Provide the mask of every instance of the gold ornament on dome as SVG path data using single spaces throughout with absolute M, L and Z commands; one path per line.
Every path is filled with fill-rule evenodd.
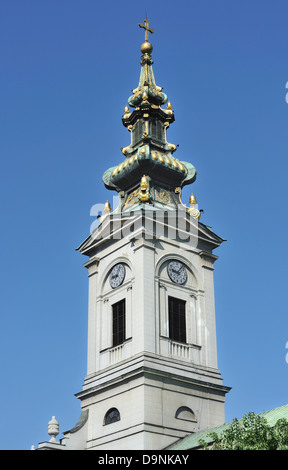
M 197 206 L 197 201 L 195 195 L 192 193 L 189 199 L 189 203 L 191 207 L 188 210 L 189 214 L 195 219 L 200 221 L 201 213 L 196 206 Z
M 138 199 L 142 202 L 146 202 L 150 201 L 151 197 L 151 195 L 149 191 L 149 182 L 148 178 L 144 175 L 143 176 L 141 179 L 140 187 L 140 191 L 138 197 Z
M 109 202 L 108 199 L 104 205 L 104 209 L 103 209 L 106 214 L 109 214 L 107 213 L 111 212 L 111 207 Z
M 139 23 L 139 27 L 143 28 L 145 31 L 145 41 L 141 46 L 141 51 L 143 54 L 147 54 L 151 55 L 153 48 L 152 44 L 149 41 L 149 35 L 148 37 L 149 31 L 152 35 L 154 32 L 155 31 L 151 28 L 149 28 L 149 20 L 146 18 L 144 21 L 144 25 L 143 23 Z

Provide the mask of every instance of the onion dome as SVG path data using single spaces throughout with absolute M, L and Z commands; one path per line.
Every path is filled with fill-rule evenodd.
M 141 69 L 139 83 L 137 88 L 133 90 L 133 95 L 128 99 L 128 103 L 130 107 L 135 107 L 139 105 L 143 102 L 154 104 L 160 106 L 165 104 L 168 100 L 166 94 L 162 92 L 162 87 L 157 86 L 155 80 L 152 65 L 153 64 L 152 57 L 152 52 L 153 48 L 152 44 L 148 40 L 148 32 L 154 33 L 153 29 L 149 28 L 149 23 L 147 19 L 145 19 L 144 24 L 140 23 L 139 26 L 145 29 L 145 42 L 141 46 L 141 50 L 142 54 L 141 59 Z
M 145 30 L 145 40 L 141 47 L 141 68 L 139 84 L 128 100 L 128 105 L 125 106 L 122 122 L 131 134 L 131 144 L 121 149 L 123 154 L 122 158 L 114 167 L 107 169 L 102 178 L 106 188 L 110 190 L 116 190 L 124 201 L 124 205 L 129 201 L 134 200 L 138 203 L 143 203 L 155 205 L 155 200 L 174 201 L 174 195 L 179 194 L 178 189 L 195 181 L 196 177 L 196 170 L 192 164 L 174 157 L 178 146 L 167 141 L 167 129 L 175 119 L 172 105 L 160 87 L 156 86 L 152 65 L 152 53 L 153 47 L 148 39 L 148 33 L 154 33 L 153 29 L 149 28 L 149 23 L 147 19 L 138 25 Z M 141 180 L 143 187 L 144 175 L 149 183 L 149 191 L 145 192 L 141 186 Z M 167 104 L 165 109 L 160 106 Z M 130 112 L 130 107 L 135 109 Z

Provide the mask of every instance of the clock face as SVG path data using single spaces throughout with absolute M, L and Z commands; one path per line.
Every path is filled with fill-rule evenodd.
M 111 271 L 109 281 L 110 279 L 110 284 L 113 289 L 119 286 L 123 283 L 125 276 L 125 266 L 121 263 L 119 263 L 114 266 Z
M 187 280 L 187 271 L 183 264 L 181 262 L 175 261 L 171 261 L 168 265 L 167 271 L 169 276 L 172 281 L 176 283 L 181 285 L 185 283 Z

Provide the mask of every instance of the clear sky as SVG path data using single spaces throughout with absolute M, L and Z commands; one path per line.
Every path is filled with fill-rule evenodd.
M 144 33 L 137 25 L 148 15 L 155 33 L 152 37 L 155 78 L 172 103 L 176 120 L 168 131 L 168 141 L 179 145 L 176 158 L 193 163 L 198 173 L 196 183 L 183 191 L 182 200 L 187 204 L 192 190 L 204 212 L 201 220 L 227 241 L 214 253 L 220 256 L 214 267 L 219 368 L 225 385 L 233 387 L 226 400 L 226 422 L 251 411 L 261 412 L 287 403 L 288 354 L 287 277 L 287 149 L 288 105 L 286 99 L 288 76 L 287 0 L 164 0 L 137 2 L 128 0 L 99 2 L 95 0 L 0 0 L 0 72 L 1 242 L 0 303 L 1 318 L 0 339 L 1 356 L 0 449 L 26 449 L 48 439 L 47 425 L 53 414 L 60 421 L 60 434 L 74 426 L 80 414 L 80 403 L 73 395 L 82 389 L 86 368 L 88 279 L 83 264 L 87 259 L 74 250 L 90 233 L 92 205 L 113 199 L 113 192 L 106 190 L 102 182 L 103 171 L 123 160 L 120 148 L 130 144 L 130 134 L 122 125 L 121 118 L 132 88 L 137 88 L 140 70 L 140 47 Z

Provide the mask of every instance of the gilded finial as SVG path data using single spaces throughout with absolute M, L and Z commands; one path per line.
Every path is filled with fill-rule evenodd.
M 111 211 L 111 207 L 109 201 L 107 200 L 104 205 L 103 211 L 107 214 Z
M 124 109 L 124 114 L 126 115 L 130 113 L 129 107 L 126 105 Z
M 191 207 L 188 211 L 193 218 L 199 221 L 201 216 L 201 211 L 198 210 L 197 202 L 196 198 L 193 193 L 192 193 L 189 199 L 189 203 Z
M 168 101 L 167 106 L 165 111 L 168 115 L 172 115 L 173 113 L 172 105 L 170 101 Z
M 148 53 L 146 54 L 151 54 L 153 49 L 153 47 L 151 43 L 149 41 L 148 35 L 149 31 L 152 35 L 154 32 L 155 31 L 151 28 L 149 28 L 149 20 L 146 18 L 144 21 L 144 25 L 143 23 L 139 23 L 139 27 L 142 28 L 144 28 L 145 32 L 145 41 L 141 46 L 141 51 L 143 54 Z
M 189 199 L 189 203 L 191 206 L 195 206 L 197 203 L 196 197 L 195 197 L 193 193 L 192 193 Z
M 139 23 L 139 27 L 144 28 L 145 30 L 145 42 L 148 42 L 148 32 L 152 33 L 153 35 L 154 31 L 152 28 L 149 28 L 149 20 L 146 18 L 144 21 L 144 26 L 143 23 Z
M 107 200 L 104 205 L 103 210 L 103 211 L 105 214 L 101 216 L 97 216 L 100 217 L 100 225 L 103 222 L 111 211 L 111 207 L 109 201 Z

